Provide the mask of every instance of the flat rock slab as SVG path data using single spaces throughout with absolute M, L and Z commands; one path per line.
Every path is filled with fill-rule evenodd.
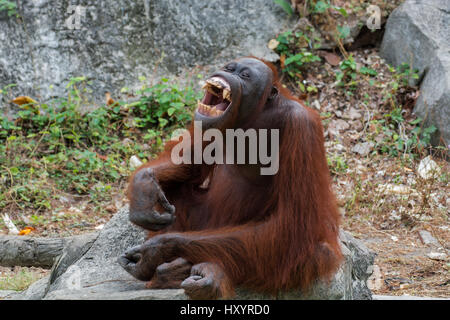
M 61 257 L 57 260 L 50 275 L 33 284 L 30 288 L 19 294 L 12 294 L 6 299 L 23 299 L 76 300 L 81 299 L 88 300 L 105 299 L 109 300 L 136 299 L 188 299 L 181 289 L 165 290 L 149 290 L 145 288 L 145 283 L 135 279 L 122 269 L 117 262 L 117 258 L 127 249 L 143 242 L 145 237 L 145 232 L 139 228 L 131 224 L 128 219 L 128 208 L 124 207 L 106 224 L 94 241 L 84 242 L 82 249 L 76 250 L 66 247 Z M 345 261 L 330 284 L 320 282 L 307 294 L 296 291 L 279 294 L 278 299 L 371 299 L 371 293 L 367 286 L 367 279 L 372 274 L 374 254 L 367 249 L 361 242 L 345 232 L 341 232 L 340 238 Z M 236 299 L 273 299 L 274 297 L 238 289 Z M 66 263 L 61 264 L 61 258 Z

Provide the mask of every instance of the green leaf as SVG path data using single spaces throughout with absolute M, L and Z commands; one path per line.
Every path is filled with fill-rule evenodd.
M 365 67 L 361 67 L 359 71 L 360 71 L 361 74 L 375 76 L 377 75 L 377 72 L 373 69 Z
M 291 5 L 285 0 L 274 0 L 274 4 L 275 3 L 282 7 L 285 12 L 289 15 L 292 15 L 293 13 L 293 11 Z
M 415 125 L 421 122 L 423 120 L 420 118 L 418 118 L 408 123 L 412 124 L 410 125 Z
M 347 17 L 348 15 L 347 11 L 343 8 L 335 7 L 333 8 L 340 12 L 343 17 Z
M 326 3 L 323 1 L 318 1 L 315 6 L 314 8 L 314 12 L 318 13 L 322 13 L 326 11 L 330 6 Z
M 347 38 L 350 34 L 350 28 L 347 26 L 337 26 L 338 32 L 339 32 L 339 36 L 342 40 L 343 39 Z
M 171 101 L 170 106 L 176 108 L 176 109 L 180 109 L 180 108 L 184 107 L 184 103 L 180 102 L 172 102 Z
M 168 109 L 167 112 L 169 116 L 173 116 L 171 115 L 177 110 L 173 107 L 172 107 Z
M 298 84 L 302 92 L 305 92 L 305 87 L 303 83 L 302 82 L 298 82 Z
M 293 62 L 295 62 L 301 60 L 303 57 L 304 56 L 303 53 L 298 53 L 300 54 L 297 54 L 286 59 L 284 63 L 285 66 L 291 64 Z
M 158 119 L 160 127 L 163 127 L 167 125 L 169 121 L 168 120 L 163 118 L 160 118 Z

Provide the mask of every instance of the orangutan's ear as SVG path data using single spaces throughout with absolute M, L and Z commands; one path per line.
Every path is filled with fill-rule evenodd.
M 271 92 L 269 98 L 271 100 L 275 98 L 278 94 L 279 92 L 277 87 L 276 86 L 272 86 Z

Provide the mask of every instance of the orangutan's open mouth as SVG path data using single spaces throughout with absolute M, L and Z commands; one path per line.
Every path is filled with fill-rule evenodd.
M 208 79 L 202 89 L 205 89 L 205 94 L 203 100 L 198 102 L 198 107 L 197 112 L 205 116 L 212 117 L 218 117 L 222 115 L 231 104 L 231 92 L 230 85 L 223 78 L 219 77 L 212 77 Z

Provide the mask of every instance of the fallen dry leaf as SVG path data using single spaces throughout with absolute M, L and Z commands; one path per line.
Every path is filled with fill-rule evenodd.
M 326 52 L 326 51 L 322 53 L 322 55 L 329 64 L 333 66 L 338 66 L 341 61 L 340 57 L 334 53 L 328 52 Z
M 279 44 L 279 42 L 275 39 L 271 39 L 268 44 L 268 48 L 272 50 L 275 50 Z
M 35 230 L 35 228 L 31 227 L 25 227 L 25 228 L 19 231 L 18 235 L 26 235 L 30 233 L 30 232 Z
M 21 96 L 17 97 L 10 102 L 12 102 L 16 104 L 22 106 L 20 105 L 29 104 L 37 104 L 38 102 L 30 97 L 26 96 Z

